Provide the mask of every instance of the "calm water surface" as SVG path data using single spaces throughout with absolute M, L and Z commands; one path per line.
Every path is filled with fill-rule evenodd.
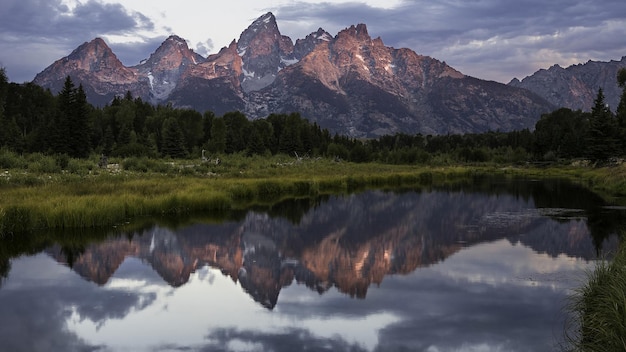
M 610 252 L 618 244 L 614 234 L 624 227 L 624 212 L 619 208 L 607 206 L 595 195 L 560 182 L 498 182 L 482 180 L 474 185 L 443 190 L 397 193 L 378 191 L 313 200 L 288 201 L 268 209 L 255 209 L 209 223 L 193 222 L 183 225 L 150 225 L 134 231 L 115 231 L 92 242 L 77 243 L 60 234 L 56 242 L 28 245 L 5 239 L 5 254 L 0 269 L 0 351 L 317 351 L 558 351 L 563 341 L 567 295 L 584 281 L 586 270 L 592 268 L 598 253 Z

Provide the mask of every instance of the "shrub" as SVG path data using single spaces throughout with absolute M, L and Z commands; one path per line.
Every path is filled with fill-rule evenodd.
M 55 157 L 47 156 L 40 154 L 34 154 L 31 156 L 31 160 L 28 165 L 28 169 L 34 172 L 45 173 L 58 173 L 62 170 L 60 166 Z
M 0 169 L 24 168 L 26 164 L 23 158 L 17 154 L 13 152 L 3 148 L 4 149 L 0 149 Z

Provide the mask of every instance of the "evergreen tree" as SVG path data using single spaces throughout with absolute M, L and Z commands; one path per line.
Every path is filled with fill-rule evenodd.
M 179 125 L 185 138 L 187 151 L 192 152 L 195 147 L 200 147 L 203 141 L 204 132 L 203 119 L 202 114 L 194 110 L 186 109 L 179 111 L 178 119 Z
M 107 126 L 102 139 L 102 150 L 103 154 L 108 155 L 110 155 L 114 147 L 115 143 L 115 142 L 111 126 L 109 126 L 111 125 Z
M 4 67 L 0 67 L 0 119 L 4 114 L 4 113 L 6 106 L 5 106 L 8 88 L 9 84 L 8 83 L 8 78 L 6 74 Z
M 215 118 L 215 117 L 214 113 L 210 111 L 206 111 L 203 115 L 202 121 L 203 127 L 203 141 L 206 143 L 210 140 L 211 136 L 211 130 L 213 122 Z
M 88 117 L 89 115 L 89 106 L 82 84 L 73 92 L 74 96 L 73 103 L 71 107 L 70 124 L 70 132 L 69 137 L 70 143 L 70 156 L 77 157 L 88 157 L 90 150 L 90 134 Z
M 616 148 L 617 142 L 615 134 L 616 128 L 616 124 L 612 114 L 604 99 L 604 95 L 602 89 L 600 88 L 592 109 L 589 123 L 588 142 L 588 154 L 591 161 L 596 162 L 606 161 L 611 157 L 617 154 Z
M 264 145 L 259 132 L 257 129 L 252 129 L 249 136 L 247 146 L 247 156 L 256 155 L 262 155 L 265 151 L 265 145 Z
M 294 156 L 294 152 L 295 153 L 303 154 L 303 147 L 302 140 L 300 132 L 301 130 L 300 126 L 302 121 L 299 115 L 294 113 L 287 116 L 284 126 L 281 133 L 279 137 L 279 152 L 289 155 Z
M 166 119 L 162 128 L 163 139 L 162 144 L 162 149 L 161 151 L 164 156 L 169 156 L 173 158 L 183 158 L 187 156 L 185 145 L 184 136 L 177 121 L 174 117 Z
M 214 118 L 212 123 L 211 130 L 211 138 L 208 143 L 208 148 L 209 152 L 214 153 L 220 154 L 225 152 L 226 148 L 226 131 L 227 129 L 226 124 L 223 118 Z
M 88 119 L 89 110 L 89 106 L 86 100 L 86 95 L 81 84 L 77 89 L 69 76 L 67 76 L 62 90 L 57 97 L 57 111 L 49 130 L 50 136 L 50 141 L 49 145 L 53 153 L 64 154 L 74 157 L 86 157 L 90 149 L 90 135 Z
M 118 147 L 126 145 L 130 143 L 130 136 L 134 129 L 135 111 L 134 104 L 132 100 L 124 99 L 115 113 L 115 124 L 117 132 L 117 137 L 116 139 Z
M 247 142 L 250 126 L 250 122 L 243 113 L 237 111 L 226 113 L 223 117 L 223 119 L 226 124 L 226 153 L 234 153 L 244 151 L 247 146 Z
M 618 71 L 617 77 L 618 85 L 623 89 L 619 104 L 616 110 L 616 118 L 618 126 L 618 137 L 621 145 L 621 149 L 622 155 L 626 154 L 626 68 L 623 68 Z

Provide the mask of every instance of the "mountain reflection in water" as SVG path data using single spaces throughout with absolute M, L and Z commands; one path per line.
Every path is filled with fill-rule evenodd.
M 490 183 L 488 190 L 449 189 L 444 191 L 393 193 L 374 190 L 357 195 L 333 196 L 319 202 L 304 200 L 286 202 L 266 211 L 248 211 L 242 219 L 213 224 L 198 223 L 173 229 L 157 226 L 91 243 L 76 250 L 56 244 L 34 257 L 13 259 L 8 279 L 0 286 L 0 324 L 13 327 L 0 333 L 0 339 L 18 350 L 50 350 L 15 340 L 26 334 L 47 344 L 57 343 L 61 350 L 257 350 L 294 351 L 306 345 L 313 350 L 448 350 L 555 351 L 567 290 L 579 284 L 600 250 L 609 251 L 618 242 L 614 236 L 623 222 L 622 210 L 604 207 L 599 198 L 566 185 L 524 182 L 507 186 Z M 50 266 L 46 257 L 64 264 L 93 286 L 69 276 L 62 266 Z M 41 313 L 58 322 L 44 326 L 35 318 Z M 144 324 L 154 334 L 139 332 Z M 280 217 L 281 209 L 289 210 L 290 216 Z M 132 339 L 124 337 L 124 331 L 137 335 Z M 140 320 L 149 313 L 152 319 Z

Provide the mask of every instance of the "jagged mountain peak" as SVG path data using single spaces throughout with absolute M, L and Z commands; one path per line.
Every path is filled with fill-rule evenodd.
M 196 64 L 204 61 L 204 58 L 189 48 L 186 40 L 176 35 L 171 35 L 165 39 L 155 52 L 151 54 L 149 58 L 141 63 L 137 67 L 141 70 L 147 68 L 153 68 L 160 65 L 172 66 L 173 65 L 183 65 Z
M 254 40 L 260 36 L 268 35 L 273 36 L 278 40 L 280 36 L 280 32 L 274 15 L 270 12 L 269 12 L 255 20 L 247 29 L 242 32 L 238 41 L 238 48 L 241 52 L 245 52 L 248 47 L 252 44 Z
M 312 51 L 319 43 L 326 42 L 330 42 L 335 38 L 326 31 L 320 27 L 316 32 L 312 32 L 303 39 L 297 39 L 294 48 L 294 59 L 300 60 Z
M 373 39 L 369 35 L 367 27 L 365 24 L 361 23 L 362 24 L 353 25 L 339 32 L 337 36 L 339 38 L 347 36 L 355 38 L 360 41 L 370 41 Z
M 119 61 L 116 56 L 111 49 L 103 39 L 98 37 L 88 42 L 85 42 L 74 50 L 66 59 L 69 60 L 76 60 L 92 62 L 99 60 L 105 59 L 109 59 L 113 61 Z
M 556 64 L 546 69 L 540 69 L 533 74 L 520 80 L 512 80 L 509 85 L 531 91 L 544 98 L 557 107 L 565 107 L 576 110 L 590 111 L 597 94 L 598 88 L 602 86 L 606 101 L 613 109 L 618 105 L 622 91 L 618 86 L 616 80 L 617 71 L 621 68 L 626 68 L 626 57 L 619 61 L 612 60 L 608 62 L 589 61 L 564 68 Z
M 146 93 L 146 86 L 141 80 L 136 69 L 125 67 L 102 38 L 96 38 L 91 41 L 82 44 L 66 57 L 59 59 L 36 76 L 33 83 L 49 88 L 54 92 L 60 91 L 67 76 L 71 77 L 75 84 L 82 84 L 91 102 L 97 104 L 104 104 L 109 102 L 115 95 L 122 94 L 127 91 L 131 91 L 138 96 Z
M 285 67 L 298 62 L 294 55 L 294 45 L 290 38 L 282 35 L 279 30 L 274 16 L 270 11 L 253 22 L 247 29 L 243 31 L 237 44 L 238 55 L 242 57 L 243 63 L 243 74 L 241 87 L 246 92 L 257 91 L 270 85 L 275 79 L 279 71 Z
M 261 16 L 256 20 L 252 23 L 252 26 L 265 24 L 271 26 L 277 25 L 276 24 L 276 19 L 273 13 L 271 12 L 267 12 L 267 13 Z
M 167 98 L 176 87 L 181 76 L 188 67 L 196 65 L 205 61 L 206 59 L 189 48 L 186 40 L 176 35 L 171 35 L 165 39 L 155 52 L 151 54 L 149 58 L 138 65 L 134 67 L 140 73 L 146 76 L 149 83 L 150 91 L 149 98 L 152 102 L 157 103 Z
M 489 129 L 510 130 L 514 128 L 532 128 L 537 118 L 551 108 L 547 103 L 525 95 L 525 91 L 469 78 L 439 60 L 418 54 L 407 48 L 396 49 L 385 46 L 381 38 L 372 39 L 365 24 L 351 25 L 333 36 L 321 28 L 293 44 L 292 39 L 281 34 L 273 14 L 269 12 L 254 20 L 239 37 L 218 53 L 205 58 L 193 52 L 183 38 L 172 34 L 144 61 L 134 67 L 125 67 L 101 38 L 83 44 L 67 57 L 57 61 L 36 77 L 35 82 L 56 92 L 69 74 L 75 82 L 83 83 L 91 102 L 100 105 L 110 103 L 112 97 L 130 91 L 135 96 L 156 103 L 171 103 L 175 106 L 222 114 L 228 111 L 241 110 L 253 119 L 265 117 L 269 114 L 298 111 L 305 117 L 334 132 L 359 137 L 397 133 L 450 133 L 479 132 Z
M 178 36 L 179 35 L 172 34 L 167 38 L 165 42 L 173 42 L 182 44 L 187 45 L 187 44 L 186 40 Z

